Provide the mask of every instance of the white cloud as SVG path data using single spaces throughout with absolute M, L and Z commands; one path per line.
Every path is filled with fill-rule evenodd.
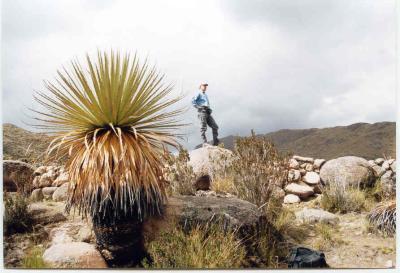
M 243 0 L 221 1 L 208 0 L 204 1 L 153 0 L 149 1 L 90 1 L 66 0 L 60 1 L 42 0 L 38 1 L 4 0 L 3 5 L 2 73 L 3 87 L 3 121 L 22 125 L 22 120 L 27 120 L 20 112 L 32 104 L 33 89 L 43 89 L 42 79 L 51 79 L 62 65 L 68 65 L 69 59 L 83 57 L 86 52 L 112 48 L 131 51 L 137 50 L 144 58 L 147 54 L 167 76 L 167 80 L 178 83 L 176 92 L 183 90 L 190 93 L 185 103 L 189 104 L 190 97 L 196 93 L 199 81 L 210 82 L 209 92 L 216 119 L 221 129 L 220 135 L 237 134 L 247 134 L 253 127 L 259 133 L 286 128 L 300 128 L 342 125 L 354 122 L 370 122 L 395 119 L 395 57 L 395 1 L 310 1 L 247 1 Z M 200 141 L 195 110 L 191 109 L 186 115 L 186 121 L 195 123 L 184 130 L 188 135 L 188 146 L 192 147 Z

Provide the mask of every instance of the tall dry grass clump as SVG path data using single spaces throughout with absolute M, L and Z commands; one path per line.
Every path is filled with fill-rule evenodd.
M 4 225 L 4 235 L 10 235 L 15 233 L 26 232 L 32 230 L 33 222 L 32 216 L 28 210 L 29 202 L 27 198 L 21 194 L 17 193 L 14 195 L 5 193 L 4 198 L 4 217 L 3 221 Z
M 148 247 L 152 262 L 147 264 L 147 268 L 170 269 L 232 269 L 241 267 L 244 262 L 246 253 L 245 249 L 241 242 L 235 236 L 234 231 L 224 231 L 219 225 L 210 225 L 206 226 L 199 226 L 192 229 L 186 234 L 181 228 L 177 227 L 169 231 L 162 232 L 157 239 L 151 242 Z
M 387 235 L 391 235 L 395 234 L 396 230 L 396 200 L 390 200 L 392 201 L 387 201 L 378 205 L 373 209 L 371 211 L 367 216 L 367 218 L 372 225 L 382 232 Z

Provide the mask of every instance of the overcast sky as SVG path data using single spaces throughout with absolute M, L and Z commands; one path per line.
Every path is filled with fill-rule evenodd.
M 176 82 L 176 93 L 183 91 L 188 94 L 185 103 L 190 104 L 190 100 L 198 91 L 199 82 L 209 82 L 209 94 L 214 117 L 219 125 L 221 136 L 248 134 L 252 128 L 261 133 L 283 129 L 337 126 L 360 122 L 394 121 L 396 116 L 395 101 L 395 0 L 228 0 L 224 1 L 210 0 L 105 1 L 75 0 L 3 0 L 2 15 L 2 58 L 3 122 L 10 122 L 30 130 L 22 121 L 30 121 L 25 116 L 27 107 L 34 107 L 32 96 L 34 90 L 43 90 L 43 79 L 52 80 L 57 70 L 74 58 L 82 59 L 86 52 L 92 53 L 99 49 L 118 49 L 122 51 L 138 51 L 139 55 L 149 58 L 167 77 L 167 82 Z M 184 130 L 187 135 L 186 147 L 191 148 L 200 141 L 197 113 L 191 108 L 185 115 L 186 121 L 193 123 Z M 207 135 L 211 138 L 210 128 Z

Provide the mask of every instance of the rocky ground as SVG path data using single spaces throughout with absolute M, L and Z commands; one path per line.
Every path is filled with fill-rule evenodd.
M 328 265 L 333 268 L 391 268 L 395 266 L 396 262 L 396 241 L 394 236 L 388 237 L 376 232 L 372 232 L 368 228 L 366 217 L 367 213 L 361 213 L 333 214 L 335 220 L 331 223 L 327 225 L 332 233 L 332 241 L 323 241 L 324 235 L 314 229 L 315 225 L 328 217 L 321 217 L 313 223 L 301 221 L 302 227 L 308 229 L 309 232 L 299 241 L 299 244 L 314 249 L 318 249 L 324 252 Z M 296 213 L 305 209 L 316 208 L 315 204 L 311 201 L 300 204 L 293 204 L 287 205 L 288 209 Z

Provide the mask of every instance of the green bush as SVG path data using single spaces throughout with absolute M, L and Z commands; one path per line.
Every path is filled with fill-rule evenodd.
M 32 217 L 28 211 L 28 199 L 23 196 L 19 194 L 12 195 L 7 193 L 4 197 L 4 204 L 5 208 L 4 219 L 4 231 L 6 235 L 10 235 L 15 233 L 19 233 L 28 231 L 32 229 Z
M 239 268 L 244 262 L 246 252 L 244 247 L 241 243 L 235 236 L 234 232 L 225 232 L 218 226 L 214 225 L 210 227 L 197 227 L 186 233 L 180 228 L 176 228 L 171 231 L 162 232 L 154 241 L 150 242 L 147 248 L 150 255 L 153 261 L 150 264 L 148 261 L 144 263 L 146 268 L 159 268 L 166 269 L 177 268 L 181 269 L 188 268 Z

